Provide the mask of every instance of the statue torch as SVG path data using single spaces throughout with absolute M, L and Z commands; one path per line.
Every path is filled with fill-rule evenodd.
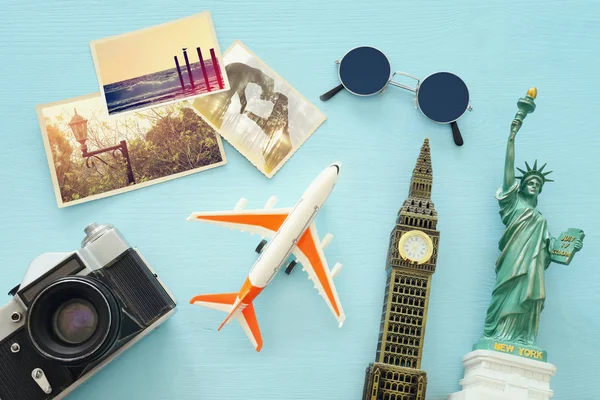
M 537 96 L 537 90 L 534 86 L 528 90 L 526 95 L 524 98 L 520 98 L 517 104 L 519 109 L 514 118 L 511 125 L 511 132 L 514 137 L 522 125 L 524 120 L 528 114 L 534 112 L 536 106 L 534 101 Z

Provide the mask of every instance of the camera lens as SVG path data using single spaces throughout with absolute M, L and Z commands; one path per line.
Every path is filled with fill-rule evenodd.
M 70 344 L 79 344 L 84 342 L 90 338 L 95 331 L 97 326 L 98 316 L 96 311 L 92 304 L 85 300 L 81 299 L 72 299 L 61 305 L 55 313 L 53 319 L 53 332 L 63 341 Z
M 33 301 L 27 315 L 27 331 L 30 339 L 37 351 L 47 358 L 66 364 L 79 365 L 88 363 L 101 357 L 113 346 L 118 336 L 120 328 L 121 314 L 120 308 L 114 295 L 103 283 L 93 278 L 84 276 L 69 276 L 57 280 L 41 291 Z

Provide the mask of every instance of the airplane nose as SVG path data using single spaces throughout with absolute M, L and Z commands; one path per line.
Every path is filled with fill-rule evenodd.
M 337 172 L 338 176 L 342 165 L 341 162 L 336 162 L 332 164 L 331 163 L 331 167 L 335 167 L 337 170 Z

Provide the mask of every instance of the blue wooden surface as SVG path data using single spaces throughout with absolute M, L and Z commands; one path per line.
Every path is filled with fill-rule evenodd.
M 440 214 L 441 245 L 437 271 L 434 277 L 422 367 L 429 373 L 428 400 L 442 399 L 458 389 L 463 372 L 460 360 L 480 335 L 493 281 L 498 241 L 503 231 L 493 194 L 502 180 L 505 142 L 518 100 L 532 84 L 539 88 L 538 109 L 528 117 L 517 139 L 517 163 L 537 158 L 553 169 L 555 182 L 545 186 L 539 202 L 554 235 L 571 226 L 586 230 L 585 247 L 569 267 L 552 265 L 547 272 L 547 300 L 538 341 L 559 370 L 552 382 L 556 400 L 597 398 L 600 327 L 598 184 L 598 137 L 600 11 L 595 1 L 369 1 L 203 1 L 29 1 L 3 0 L 0 21 L 0 108 L 2 116 L 0 202 L 0 287 L 4 292 L 19 282 L 30 260 L 43 252 L 77 249 L 85 225 L 93 221 L 113 223 L 140 249 L 180 301 L 179 312 L 164 327 L 144 340 L 74 393 L 71 399 L 360 399 L 366 365 L 374 359 L 385 277 L 384 260 L 396 213 L 407 194 L 410 175 L 424 137 L 431 140 L 434 177 L 433 199 Z M 238 38 L 328 115 L 328 119 L 272 180 L 267 179 L 226 143 L 227 166 L 124 194 L 64 209 L 57 209 L 34 106 L 98 91 L 88 42 L 182 17 L 210 9 L 222 50 Z M 348 319 L 341 330 L 300 269 L 288 278 L 282 273 L 255 303 L 265 342 L 263 352 L 256 354 L 238 326 L 232 325 L 217 333 L 223 314 L 186 304 L 197 293 L 237 290 L 254 260 L 255 237 L 215 227 L 184 221 L 189 212 L 233 207 L 241 195 L 250 199 L 249 206 L 261 207 L 271 194 L 278 194 L 282 206 L 292 205 L 320 169 L 336 159 L 344 164 L 338 186 L 317 221 L 321 234 L 331 231 L 336 237 L 326 253 L 329 260 L 346 264 L 336 282 Z M 439 70 L 456 71 L 470 86 L 474 110 L 460 122 L 466 144 L 462 149 L 453 146 L 449 127 L 433 124 L 412 107 L 411 95 L 392 87 L 381 97 L 361 99 L 343 93 L 324 105 L 317 97 L 337 83 L 333 61 L 358 44 L 372 44 L 386 51 L 395 68 L 422 77 Z

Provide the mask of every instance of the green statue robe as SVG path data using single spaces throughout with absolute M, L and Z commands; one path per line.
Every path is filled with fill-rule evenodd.
M 500 214 L 506 229 L 499 243 L 500 255 L 496 264 L 496 281 L 485 322 L 484 336 L 488 338 L 526 344 L 535 345 L 539 323 L 540 314 L 544 306 L 545 297 L 544 273 L 550 262 L 549 247 L 552 241 L 547 228 L 547 221 L 538 210 L 525 202 L 519 190 L 519 184 L 517 180 L 506 193 L 500 188 L 496 194 L 500 207 Z

